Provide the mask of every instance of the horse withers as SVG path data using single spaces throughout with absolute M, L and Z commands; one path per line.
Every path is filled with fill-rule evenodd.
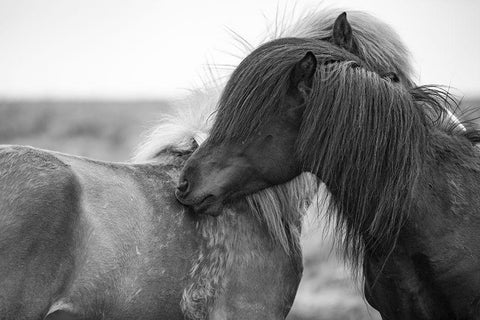
M 288 237 L 288 247 L 277 244 L 258 211 L 254 212 L 248 202 L 240 202 L 228 209 L 218 218 L 194 216 L 175 199 L 174 191 L 179 172 L 191 152 L 168 147 L 161 151 L 150 162 L 142 164 L 107 163 L 69 155 L 20 146 L 3 146 L 0 150 L 0 319 L 207 319 L 284 319 L 292 304 L 302 272 L 301 254 L 298 248 L 301 209 L 290 215 L 292 222 L 281 225 Z

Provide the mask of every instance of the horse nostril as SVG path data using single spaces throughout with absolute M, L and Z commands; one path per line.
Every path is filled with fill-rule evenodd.
M 180 192 L 184 193 L 188 190 L 189 184 L 187 180 L 184 180 L 177 185 L 177 190 Z

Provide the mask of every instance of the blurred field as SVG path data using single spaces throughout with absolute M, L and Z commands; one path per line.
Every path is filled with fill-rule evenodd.
M 166 101 L 132 102 L 93 102 L 43 101 L 39 102 L 3 101 L 0 105 L 0 144 L 22 144 L 110 161 L 125 161 L 129 159 L 141 139 L 142 132 L 153 126 L 162 113 L 167 112 L 172 106 Z M 314 221 L 305 229 L 303 238 L 304 264 L 305 268 L 303 280 L 292 311 L 289 320 L 350 320 L 379 319 L 378 313 L 367 306 L 361 296 L 360 286 L 356 286 L 342 263 L 331 250 L 332 239 L 328 236 L 322 236 L 322 221 Z M 465 105 L 480 105 L 480 101 L 465 101 Z
M 168 111 L 170 107 L 168 102 L 164 101 L 146 102 L 111 102 L 85 101 L 81 102 L 55 101 L 26 102 L 19 101 L 2 101 L 0 105 L 0 144 L 24 144 L 46 149 L 86 156 L 109 161 L 124 161 L 130 158 L 135 148 L 141 140 L 141 133 L 152 126 L 162 113 Z

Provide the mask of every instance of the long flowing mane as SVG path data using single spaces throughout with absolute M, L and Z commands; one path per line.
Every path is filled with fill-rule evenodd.
M 287 38 L 270 42 L 257 49 L 239 65 L 225 89 L 220 101 L 216 120 L 209 139 L 219 141 L 248 139 L 260 126 L 277 113 L 288 87 L 291 67 L 308 51 L 312 51 L 320 62 L 313 85 L 312 94 L 307 103 L 297 142 L 297 156 L 307 170 L 319 176 L 332 194 L 329 213 L 337 219 L 336 224 L 344 252 L 354 266 L 359 266 L 365 251 L 381 250 L 387 254 L 395 245 L 400 230 L 412 206 L 413 193 L 427 150 L 427 134 L 437 129 L 446 134 L 465 138 L 472 144 L 479 142 L 479 132 L 474 128 L 451 117 L 459 111 L 455 100 L 447 91 L 435 86 L 411 87 L 402 83 L 393 82 L 346 52 L 338 50 L 326 42 L 314 41 L 310 39 Z
M 480 141 L 480 132 L 473 123 L 461 115 L 456 99 L 447 91 L 438 86 L 422 86 L 409 88 L 402 85 L 349 61 L 340 61 L 321 65 L 318 71 L 311 98 L 307 104 L 297 142 L 297 154 L 305 166 L 322 179 L 329 188 L 332 195 L 329 212 L 336 220 L 337 235 L 341 235 L 340 243 L 347 258 L 352 262 L 354 267 L 359 267 L 365 254 L 379 251 L 387 257 L 396 244 L 400 231 L 412 209 L 415 187 L 424 163 L 428 159 L 432 146 L 427 143 L 428 136 L 435 132 L 457 137 L 472 146 Z

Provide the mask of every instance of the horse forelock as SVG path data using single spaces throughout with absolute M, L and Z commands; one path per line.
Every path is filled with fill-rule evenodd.
M 264 44 L 244 59 L 233 73 L 226 85 L 219 102 L 215 121 L 210 132 L 209 140 L 213 143 L 217 143 L 229 141 L 241 141 L 250 137 L 271 117 L 281 112 L 279 107 L 288 89 L 290 74 L 293 65 L 298 61 L 309 51 L 313 51 L 320 61 L 342 60 L 351 59 L 361 64 L 362 62 L 353 55 L 325 41 L 299 38 L 283 38 Z

